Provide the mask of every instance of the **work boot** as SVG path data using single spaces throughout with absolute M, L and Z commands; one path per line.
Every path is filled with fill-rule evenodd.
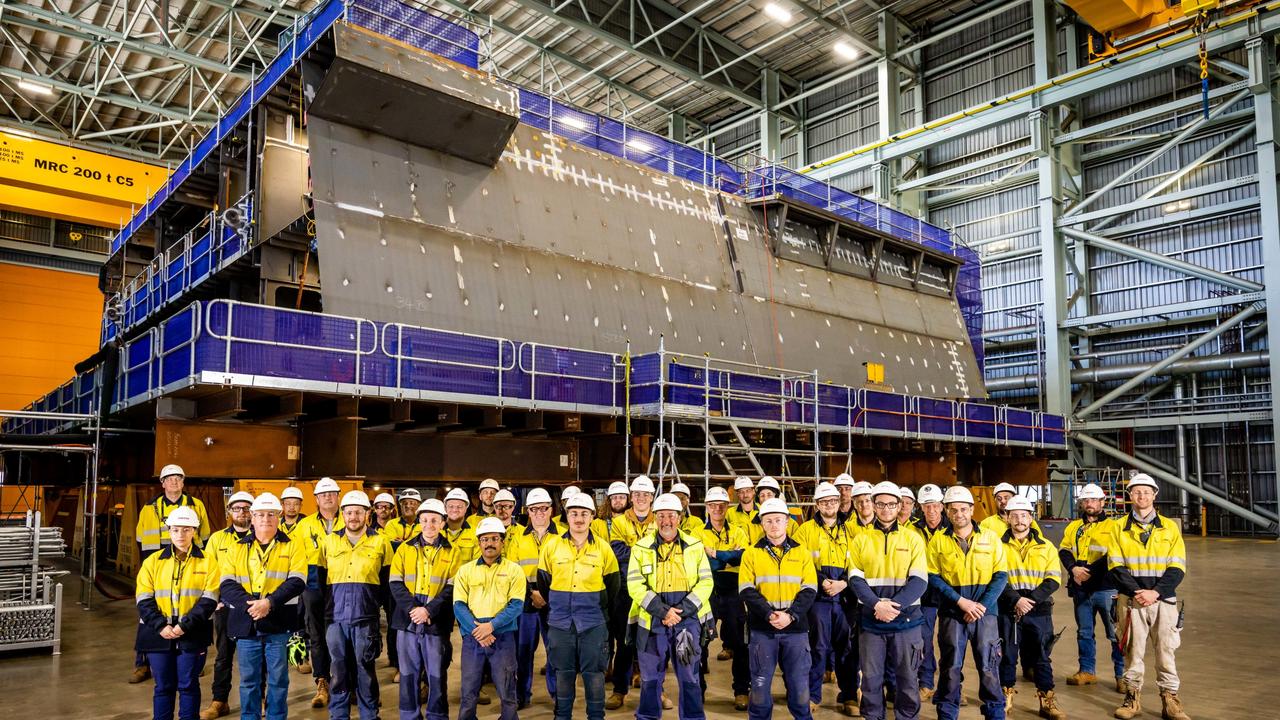
M 749 706 L 749 695 L 743 694 L 735 695 L 734 700 L 734 708 L 738 711 L 746 711 Z
M 482 690 L 479 690 L 477 698 L 477 703 L 480 705 L 487 705 L 491 704 L 492 700 L 488 693 Z
M 727 648 L 723 648 L 717 656 L 717 661 L 727 661 L 733 659 L 733 651 Z
M 313 672 L 313 668 L 310 662 L 303 662 L 297 666 L 298 672 L 305 675 L 309 675 Z
M 847 701 L 842 704 L 841 711 L 845 716 L 852 717 L 861 717 L 860 709 L 858 701 Z
M 1115 686 L 1116 692 L 1121 694 L 1125 694 L 1127 690 L 1127 683 L 1123 677 L 1117 677 L 1115 680 Z
M 151 678 L 152 676 L 150 669 L 148 665 L 144 665 L 135 667 L 128 681 L 131 684 L 137 684 L 145 681 Z
M 1113 714 L 1115 718 L 1122 720 L 1131 720 L 1136 717 L 1141 713 L 1141 705 L 1138 691 L 1131 689 L 1126 692 L 1126 694 L 1121 706 L 1116 709 Z
M 830 684 L 835 682 L 835 673 L 829 670 L 824 673 L 823 682 L 825 684 Z
M 1184 711 L 1177 692 L 1171 691 L 1161 691 L 1161 697 L 1163 706 L 1162 713 L 1163 720 L 1190 720 L 1190 718 Z
M 311 702 L 311 707 L 317 709 L 327 707 L 330 699 L 329 688 L 329 683 L 327 679 L 321 678 L 316 680 L 316 692 Z
M 1067 716 L 1065 712 L 1059 707 L 1053 690 L 1046 691 L 1037 691 L 1039 702 L 1039 715 L 1048 720 L 1065 720 Z
M 398 669 L 393 671 L 390 682 L 393 684 L 398 684 L 401 679 L 401 675 Z
M 199 715 L 201 720 L 214 720 L 223 716 L 227 715 L 229 711 L 229 707 L 227 703 L 222 701 L 213 700 L 206 710 L 202 711 Z
M 1007 715 L 1013 709 L 1013 696 L 1017 692 L 1015 688 L 1011 687 L 1002 688 L 1005 699 L 1005 711 Z
M 638 673 L 633 672 L 633 676 L 631 682 L 631 687 L 636 689 L 640 688 L 640 677 Z
M 429 686 L 425 682 L 421 682 L 419 688 L 419 696 L 420 704 L 426 703 L 429 697 Z
M 932 699 L 935 693 L 935 688 L 922 688 L 919 689 L 919 695 L 921 703 L 925 703 Z
M 811 715 L 816 715 L 821 708 L 821 706 L 819 703 L 809 702 L 810 707 Z
M 1098 678 L 1094 673 L 1079 671 L 1078 672 L 1066 678 L 1066 684 L 1073 686 L 1080 686 L 1097 684 Z M 1122 681 L 1122 678 L 1117 678 L 1117 682 Z
M 615 710 L 621 708 L 625 701 L 625 694 L 613 693 L 607 698 L 605 705 L 606 710 Z
M 673 709 L 674 705 L 664 692 L 661 696 L 661 705 L 663 709 Z

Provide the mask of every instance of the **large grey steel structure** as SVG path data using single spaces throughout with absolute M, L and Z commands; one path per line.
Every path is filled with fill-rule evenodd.
M 426 4 L 492 27 L 493 71 L 576 104 L 728 154 L 752 153 L 785 162 L 851 190 L 897 203 L 953 231 L 981 253 L 984 266 L 986 381 L 995 398 L 1070 416 L 1078 443 L 1057 478 L 1077 478 L 1075 468 L 1134 465 L 1153 471 L 1167 484 L 1160 501 L 1195 522 L 1203 501 L 1210 532 L 1274 532 L 1280 481 L 1270 385 L 1280 359 L 1269 352 L 1270 311 L 1280 304 L 1280 201 L 1276 186 L 1275 34 L 1280 25 L 1273 1 L 1213 23 L 1204 38 L 1211 70 L 1208 114 L 1201 109 L 1197 39 L 1184 32 L 1099 65 L 1085 64 L 1079 21 L 1055 0 L 1002 0 L 962 3 L 787 0 L 795 18 L 784 26 L 761 16 L 759 2 L 633 2 L 602 5 L 537 0 L 439 1 Z M 144 104 L 107 88 L 165 74 L 163 60 L 198 45 L 137 42 L 120 50 L 160 56 L 149 72 L 139 67 L 104 85 L 91 101 L 145 114 L 106 118 L 95 142 L 129 143 L 154 156 L 168 144 L 148 123 L 196 124 L 209 121 L 149 98 Z M 62 18 L 21 12 L 0 14 L 0 24 L 96 43 L 108 63 L 109 37 Z M 28 108 L 0 87 L 17 118 L 39 132 L 69 129 L 79 114 Z M 261 1 L 227 9 L 268 15 L 240 17 L 238 29 L 296 11 L 296 4 Z M 28 35 L 13 49 L 41 68 L 57 68 L 56 57 L 39 58 L 40 36 Z M 861 53 L 853 62 L 833 62 L 830 45 L 842 38 Z

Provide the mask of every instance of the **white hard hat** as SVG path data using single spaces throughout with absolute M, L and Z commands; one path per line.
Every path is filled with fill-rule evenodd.
M 833 485 L 837 488 L 841 486 L 853 486 L 856 484 L 854 479 L 849 473 L 840 473 L 834 480 Z
M 864 481 L 858 481 L 853 484 L 852 496 L 858 496 L 872 494 L 873 490 L 871 483 Z
M 395 506 L 395 500 L 391 494 L 383 492 L 376 496 L 373 502 L 374 506 L 380 503 L 385 503 L 389 505 Z
M 250 508 L 252 512 L 267 511 L 283 512 L 281 502 L 274 494 L 265 492 L 255 497 Z
M 707 492 L 704 501 L 705 504 L 709 504 L 715 502 L 722 502 L 726 503 L 730 502 L 728 493 L 723 487 L 711 487 Z
M 782 514 L 789 515 L 789 509 L 786 503 L 780 498 L 770 498 L 762 503 L 759 509 L 759 516 L 762 517 L 768 514 L 778 513 Z
M 525 503 L 526 508 L 533 505 L 544 504 L 550 505 L 552 501 L 550 494 L 545 489 L 539 488 L 535 488 L 528 493 Z
M 1146 486 L 1151 488 L 1157 493 L 1159 489 L 1157 483 L 1150 475 L 1143 473 L 1137 473 L 1131 477 L 1127 485 L 1127 490 L 1130 491 L 1139 486 Z
M 815 502 L 830 498 L 837 498 L 841 495 L 833 483 L 822 482 L 817 485 L 814 497 Z
M 445 498 L 445 502 L 453 500 L 461 501 L 470 505 L 470 500 L 465 491 L 460 488 L 454 488 L 448 492 Z
M 683 512 L 683 507 L 678 497 L 672 493 L 663 493 L 657 497 L 653 505 L 653 511 L 667 510 L 677 512 Z
M 424 501 L 420 504 L 417 510 L 417 517 L 420 519 L 421 514 L 428 512 L 434 513 L 447 518 L 447 513 L 441 500 L 433 498 Z
M 343 497 L 339 507 L 344 508 L 348 506 L 355 505 L 370 509 L 370 502 L 366 493 L 359 490 L 353 490 L 348 492 Z
M 781 495 L 781 488 L 776 479 L 770 476 L 763 476 L 756 485 L 757 489 L 771 489 Z
M 169 476 L 174 475 L 185 477 L 185 473 L 179 465 L 175 464 L 168 464 L 161 469 L 158 477 L 162 479 Z
M 232 495 L 227 502 L 227 507 L 230 507 L 234 504 L 241 502 L 252 504 L 254 500 L 254 496 L 250 493 L 246 491 L 238 491 Z
M 755 485 L 751 478 L 744 476 L 740 476 L 735 479 L 734 486 L 734 490 L 751 489 L 755 487 Z
M 633 479 L 629 486 L 630 492 L 647 492 L 652 494 L 656 491 L 653 483 L 649 477 L 645 475 L 640 475 Z
M 581 493 L 581 489 L 576 486 L 567 486 L 561 491 L 560 498 L 562 502 L 563 502 Z
M 872 489 L 872 497 L 882 495 L 890 495 L 896 498 L 900 498 L 900 489 L 895 483 L 888 481 L 880 481 Z
M 947 489 L 944 495 L 943 500 L 944 504 L 948 504 L 957 502 L 966 503 L 973 505 L 974 501 L 973 495 L 967 487 L 961 486 L 952 486 Z
M 918 494 L 918 502 L 921 504 L 936 502 L 942 502 L 943 498 L 943 493 L 940 487 L 935 484 L 930 483 L 922 486 Z
M 1011 484 L 1006 482 L 998 483 L 993 490 L 993 495 L 1005 492 L 1016 495 L 1018 490 Z
M 514 504 L 516 500 L 513 493 L 510 490 L 502 489 L 495 494 L 493 501 L 495 504 L 499 502 L 509 502 Z
M 912 489 L 905 486 L 901 486 L 899 493 L 902 498 L 907 498 L 915 500 L 915 495 Z
M 166 525 L 171 527 L 178 526 L 197 528 L 201 525 L 197 514 L 192 507 L 183 505 L 175 508 L 170 512 L 165 521 Z
M 284 489 L 280 495 L 280 499 L 292 499 L 303 500 L 303 494 L 299 487 L 291 486 Z
M 688 486 L 680 481 L 672 485 L 669 492 L 675 494 L 683 494 L 687 497 L 691 497 L 691 492 Z
M 411 488 L 407 488 L 400 491 L 399 496 L 399 500 L 411 499 L 421 501 L 421 495 L 418 490 Z
M 1104 493 L 1099 485 L 1092 483 L 1088 483 L 1080 490 L 1077 496 L 1079 500 L 1093 499 L 1104 500 Z
M 323 477 L 315 484 L 313 491 L 313 495 L 317 495 L 328 492 L 332 492 L 336 493 L 341 491 L 338 485 L 331 477 Z
M 606 493 L 608 496 L 619 495 L 629 495 L 629 489 L 627 484 L 621 481 L 614 481 L 609 486 Z
M 481 482 L 479 488 L 480 490 L 487 489 L 492 489 L 496 490 L 500 489 L 499 483 L 495 479 L 487 478 Z
M 565 504 L 565 509 L 566 513 L 571 509 L 577 508 L 589 510 L 593 513 L 595 512 L 595 506 L 591 496 L 585 493 L 580 493 L 571 497 Z
M 480 521 L 476 528 L 475 532 L 476 538 L 488 534 L 494 534 L 505 535 L 506 528 L 502 521 L 495 517 L 486 517 Z
M 1016 496 L 1008 501 L 1005 507 L 1005 511 L 1023 510 L 1033 514 L 1034 507 L 1030 499 L 1022 496 Z

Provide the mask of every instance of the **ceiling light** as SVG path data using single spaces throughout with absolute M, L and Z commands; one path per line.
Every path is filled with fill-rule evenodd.
M 560 123 L 579 130 L 585 130 L 587 127 L 587 123 L 583 120 L 574 116 L 567 116 L 560 119 Z
M 54 95 L 54 90 L 51 86 L 24 80 L 20 80 L 17 84 L 19 88 L 29 93 L 45 95 Z
M 792 19 L 792 13 L 784 7 L 776 3 L 770 2 L 764 6 L 764 13 L 771 18 L 780 23 L 789 23 Z
M 1184 199 L 1177 201 L 1168 203 L 1163 206 L 1163 209 L 1166 214 L 1171 214 L 1179 212 L 1183 212 L 1191 209 L 1193 205 L 1190 199 Z
M 857 50 L 849 44 L 843 40 L 835 43 L 833 49 L 835 55 L 844 60 L 853 60 L 857 58 Z

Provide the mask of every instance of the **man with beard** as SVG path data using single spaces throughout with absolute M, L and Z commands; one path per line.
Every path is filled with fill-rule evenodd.
M 479 485 L 478 496 L 479 506 L 466 520 L 468 524 L 473 530 L 483 518 L 495 516 L 494 500 L 500 487 L 497 481 L 492 478 L 487 478 Z
M 201 720 L 213 720 L 229 713 L 228 701 L 231 688 L 234 662 L 235 640 L 227 631 L 229 609 L 220 601 L 213 617 L 216 653 L 210 706 L 200 714 Z M 204 552 L 215 568 L 220 568 L 223 557 L 231 547 L 252 535 L 250 506 L 254 498 L 249 492 L 239 491 L 232 495 L 227 505 L 230 523 L 226 528 L 212 534 L 205 546 Z
M 1107 569 L 1108 551 L 1107 544 L 1112 522 L 1105 514 L 1103 489 L 1091 482 L 1083 487 L 1077 497 L 1081 515 L 1065 528 L 1058 555 L 1067 576 L 1067 589 L 1073 603 L 1077 625 L 1079 670 L 1065 680 L 1069 686 L 1090 685 L 1097 683 L 1096 663 L 1095 617 L 1101 619 L 1105 635 L 1110 644 L 1116 691 L 1124 693 L 1124 657 L 1116 633 L 1112 615 L 1117 596 L 1116 587 Z
M 330 701 L 330 659 L 326 637 L 328 624 L 327 611 L 330 589 L 325 568 L 319 562 L 320 547 L 329 535 L 343 533 L 343 519 L 339 512 L 339 486 L 332 478 L 323 477 L 314 485 L 313 492 L 318 512 L 303 518 L 296 531 L 303 541 L 308 553 L 308 583 L 303 596 L 308 653 L 316 686 L 316 692 L 311 702 L 312 708 L 324 708 Z
M 399 491 L 399 515 L 388 523 L 385 534 L 392 543 L 394 548 L 398 548 L 400 544 L 412 538 L 419 532 L 418 509 L 422 501 L 420 492 L 415 489 L 410 488 Z
M 739 526 L 749 533 L 750 528 L 756 516 L 757 508 L 755 498 L 755 485 L 750 477 L 740 476 L 735 479 L 734 486 L 735 504 L 728 509 L 726 517 L 729 523 Z
M 723 649 L 717 657 L 719 661 L 731 660 L 731 684 L 736 710 L 743 711 L 748 708 L 750 685 L 749 657 L 744 635 L 745 608 L 739 595 L 738 582 L 741 557 L 748 544 L 747 532 L 741 527 L 730 522 L 727 517 L 729 498 L 724 488 L 714 487 L 709 489 L 706 498 L 707 517 L 701 535 L 713 573 L 713 588 L 711 596 L 712 617 L 720 621 L 720 634 Z M 704 649 L 703 676 L 708 672 Z
M 518 619 L 522 611 L 526 587 L 526 578 L 518 565 L 503 557 L 503 539 L 507 529 L 496 516 L 481 519 L 475 529 L 480 558 L 459 568 L 454 580 L 454 610 L 462 636 L 462 687 L 458 720 L 475 720 L 480 687 L 487 668 L 493 679 L 501 707 L 500 720 L 517 720 L 516 665 L 516 633 Z
M 505 543 L 508 558 L 517 563 L 526 575 L 527 593 L 518 622 L 517 651 L 517 678 L 516 683 L 517 709 L 525 709 L 531 705 L 534 656 L 540 638 L 546 648 L 548 636 L 548 612 L 547 599 L 536 585 L 538 560 L 544 545 L 565 530 L 551 521 L 552 503 L 550 494 L 545 489 L 535 488 L 527 494 L 525 508 L 528 518 L 527 525 L 510 530 Z M 546 689 L 552 701 L 556 696 L 556 672 L 549 664 L 546 670 Z M 603 537 L 594 530 L 596 537 Z
M 921 612 L 923 620 L 921 631 L 924 639 L 922 660 L 918 674 L 920 699 L 924 702 L 933 699 L 937 666 L 934 648 L 940 596 L 930 587 L 925 592 L 921 602 Z M 912 527 L 919 533 L 927 547 L 935 534 L 951 527 L 944 514 L 942 490 L 936 484 L 926 484 L 920 488 L 918 499 L 921 512 L 919 517 L 912 523 Z
M 655 489 L 651 480 L 645 475 L 639 475 L 631 482 L 630 489 L 632 507 L 624 513 L 613 520 L 610 544 L 620 567 L 628 567 L 631 549 L 638 541 L 653 529 L 654 521 L 651 509 Z M 613 691 L 606 702 L 606 709 L 613 710 L 621 707 L 631 686 L 632 672 L 636 649 L 627 639 L 630 610 L 630 599 L 622 592 L 611 612 L 611 633 L 615 640 L 615 652 L 613 660 Z
M 834 667 L 838 689 L 837 703 L 843 708 L 847 704 L 857 704 L 857 668 L 847 660 L 851 643 L 850 628 L 841 597 L 848 586 L 849 550 L 853 535 L 848 526 L 839 522 L 840 492 L 830 483 L 823 482 L 818 484 L 814 497 L 816 508 L 815 516 L 801 525 L 794 539 L 812 555 L 818 579 L 818 592 L 809 614 L 809 631 L 812 662 L 809 680 L 809 700 L 814 711 L 821 706 L 824 675 L 829 666 Z
M 999 621 L 1004 644 L 1000 668 L 1001 682 L 1006 698 L 1006 713 L 1011 711 L 1019 657 L 1033 668 L 1040 716 L 1049 720 L 1065 720 L 1066 715 L 1058 705 L 1054 690 L 1050 650 L 1054 634 L 1052 622 L 1053 594 L 1061 585 L 1061 566 L 1051 543 L 1044 540 L 1031 526 L 1034 507 L 1028 498 L 1015 497 L 1006 504 L 1006 517 L 1010 528 L 1003 537 L 1008 565 L 1009 582 L 1002 594 Z

